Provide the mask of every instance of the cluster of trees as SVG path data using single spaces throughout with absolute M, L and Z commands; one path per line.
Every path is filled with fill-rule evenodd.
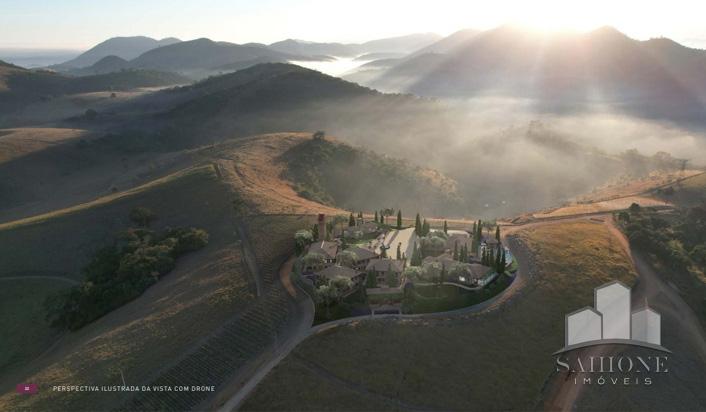
M 466 243 L 462 244 L 460 248 L 459 249 L 458 243 L 457 241 L 454 245 L 453 258 L 455 260 L 466 263 L 468 262 L 470 257 L 467 245 Z
M 633 204 L 627 212 L 621 212 L 618 217 L 631 243 L 653 254 L 674 270 L 686 271 L 692 263 L 702 266 L 706 264 L 706 210 L 702 207 L 694 207 L 680 211 L 679 215 L 667 221 L 652 210 L 642 209 L 638 204 Z
M 343 277 L 338 277 L 332 280 L 323 281 L 315 288 L 315 299 L 317 303 L 325 308 L 327 318 L 330 318 L 330 307 L 334 304 L 338 303 L 343 297 L 345 292 L 349 290 L 352 286 L 352 282 L 350 279 Z
M 427 236 L 430 232 L 430 226 L 426 219 L 422 220 L 419 213 L 416 214 L 415 223 L 415 232 L 418 237 L 422 237 Z M 445 228 L 445 233 L 447 229 L 448 228 Z
M 506 257 L 503 246 L 499 243 L 498 246 L 494 251 L 492 248 L 484 248 L 481 255 L 481 264 L 491 267 L 495 272 L 500 274 L 504 273 L 505 269 L 507 265 Z
M 208 243 L 208 234 L 203 229 L 185 228 L 168 229 L 161 234 L 142 227 L 129 229 L 118 236 L 113 245 L 99 250 L 82 270 L 84 280 L 82 284 L 60 294 L 50 297 L 46 302 L 47 318 L 52 326 L 72 330 L 76 330 L 139 296 L 147 289 L 175 267 L 176 259 L 186 253 L 200 249 Z M 144 217 L 146 209 L 134 213 Z M 148 219 L 139 218 L 140 222 L 147 223 Z

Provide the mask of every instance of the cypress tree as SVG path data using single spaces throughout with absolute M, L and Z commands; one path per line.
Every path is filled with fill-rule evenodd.
M 473 223 L 472 236 L 475 239 L 477 231 L 477 228 L 475 220 Z
M 495 270 L 497 273 L 501 273 L 501 250 L 499 246 L 496 253 L 495 261 L 494 264 Z
M 318 225 L 316 224 L 315 223 L 312 227 L 312 234 L 314 242 L 319 240 L 319 234 Z
M 444 220 L 443 225 L 443 230 L 445 234 L 448 234 L 448 227 L 447 222 L 448 221 Z
M 416 214 L 415 225 L 415 233 L 419 236 L 421 237 L 422 235 L 422 225 L 419 213 Z
M 425 236 L 429 234 L 430 230 L 430 226 L 428 222 L 424 218 L 422 225 L 422 235 Z
M 353 213 L 350 213 L 349 220 L 349 227 L 351 227 L 355 226 L 355 219 Z
M 377 223 L 379 223 L 378 211 L 376 210 L 375 209 L 374 220 Z
M 398 210 L 397 217 L 397 228 L 398 230 L 401 229 L 402 225 L 402 215 L 401 210 Z
M 453 259 L 455 260 L 459 260 L 459 253 L 458 246 L 458 242 L 457 240 L 454 244 Z
M 358 218 L 361 219 L 363 218 L 363 214 L 362 211 L 359 211 L 358 214 Z
M 497 241 L 500 242 L 500 230 L 499 226 L 500 225 L 496 226 L 496 231 L 495 236 Z
M 396 258 L 397 260 L 401 260 L 402 259 L 401 248 L 401 242 L 398 242 L 396 254 Z

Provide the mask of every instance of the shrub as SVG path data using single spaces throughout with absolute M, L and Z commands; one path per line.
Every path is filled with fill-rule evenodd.
M 145 207 L 136 207 L 130 211 L 129 218 L 136 224 L 142 227 L 148 227 L 156 218 L 156 214 L 151 210 Z

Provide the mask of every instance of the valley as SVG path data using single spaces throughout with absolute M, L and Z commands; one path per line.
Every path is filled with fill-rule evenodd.
M 706 260 L 706 139 L 703 76 L 706 52 L 663 39 L 635 40 L 609 26 L 584 33 L 541 34 L 508 25 L 485 30 L 464 29 L 445 36 L 421 33 L 356 42 L 313 42 L 289 39 L 268 44 L 142 36 L 111 38 L 62 63 L 31 69 L 0 61 L 0 332 L 9 338 L 0 341 L 0 410 L 65 411 L 498 410 L 700 410 L 706 403 L 701 387 L 706 378 L 706 277 L 702 266 Z M 577 372 L 558 371 L 553 355 L 567 340 L 566 315 L 594 303 L 594 289 L 614 280 L 632 290 L 631 305 L 648 304 L 661 315 L 661 343 L 669 349 L 669 374 L 658 375 L 651 386 L 576 385 Z M 609 342 L 576 351 L 579 356 L 615 356 L 647 350 Z M 73 387 L 206 387 L 214 390 L 64 391 L 56 388 Z M 336 76 L 306 68 L 338 65 Z M 39 388 L 35 394 L 17 393 L 29 383 Z

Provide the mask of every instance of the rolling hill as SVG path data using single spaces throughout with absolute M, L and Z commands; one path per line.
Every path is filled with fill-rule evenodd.
M 285 53 L 314 56 L 317 55 L 327 55 L 343 57 L 352 57 L 365 54 L 382 53 L 409 54 L 430 44 L 440 39 L 439 35 L 432 33 L 417 33 L 409 35 L 374 40 L 361 43 L 330 43 L 314 42 L 292 39 L 276 42 L 269 45 L 271 49 Z
M 420 54 L 397 64 L 380 76 L 370 81 L 367 85 L 385 90 L 397 90 L 421 95 L 461 98 L 491 95 L 536 99 L 542 108 L 566 110 L 574 105 L 602 105 L 647 117 L 666 118 L 674 120 L 698 121 L 704 119 L 704 102 L 706 98 L 706 51 L 690 49 L 665 39 L 638 41 L 630 38 L 608 26 L 586 33 L 538 33 L 514 26 L 502 26 L 469 37 L 464 35 L 461 42 L 451 42 L 455 45 L 449 49 Z
M 177 74 L 150 70 L 124 70 L 110 73 L 79 77 L 71 77 L 54 72 L 42 70 L 30 70 L 0 62 L 0 116 L 21 110 L 24 106 L 34 103 L 48 101 L 58 96 L 99 91 L 118 90 L 129 90 L 144 87 L 166 86 L 189 83 L 189 79 Z
M 166 38 L 159 40 L 143 36 L 135 36 L 133 37 L 115 37 L 104 41 L 73 59 L 52 67 L 57 70 L 67 70 L 91 66 L 107 56 L 116 56 L 126 60 L 130 60 L 135 58 L 145 52 L 152 49 L 180 42 L 180 40 L 175 38 Z

